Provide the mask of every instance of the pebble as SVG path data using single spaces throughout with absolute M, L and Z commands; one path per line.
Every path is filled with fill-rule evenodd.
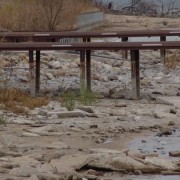
M 175 126 L 175 122 L 173 121 L 169 121 L 168 126 Z

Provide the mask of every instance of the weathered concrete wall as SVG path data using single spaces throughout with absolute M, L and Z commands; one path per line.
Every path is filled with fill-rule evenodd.
M 77 17 L 76 23 L 74 29 L 78 29 L 75 31 L 84 31 L 89 30 L 93 28 L 102 24 L 104 20 L 104 13 L 99 11 L 95 12 L 94 12 L 82 14 Z M 68 42 L 66 43 L 77 42 L 82 41 L 82 39 L 78 38 L 64 38 L 60 39 L 60 42 L 64 43 Z
M 83 30 L 91 28 L 95 26 L 97 26 L 101 24 L 102 22 L 103 24 L 104 18 L 104 13 L 99 11 L 95 12 L 94 12 L 82 14 L 77 17 L 76 27 L 80 30 Z

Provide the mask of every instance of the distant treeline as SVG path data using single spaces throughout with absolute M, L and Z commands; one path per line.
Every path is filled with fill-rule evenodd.
M 123 11 L 124 12 L 131 14 L 154 14 L 163 16 L 165 15 L 169 15 L 176 14 L 180 9 L 180 0 L 94 0 L 96 4 L 97 4 L 103 8 L 106 9 L 111 10 L 115 10 L 121 12 Z

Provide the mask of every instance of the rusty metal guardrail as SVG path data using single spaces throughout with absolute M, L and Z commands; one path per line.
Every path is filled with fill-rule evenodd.
M 180 49 L 180 41 L 176 42 L 150 42 L 152 43 L 146 42 L 119 42 L 103 43 L 105 42 L 99 43 L 95 42 L 71 43 L 56 43 L 58 42 L 52 43 L 44 42 L 39 43 L 35 42 L 11 43 L 0 43 L 0 50 L 12 51 L 16 50 L 21 51 L 29 51 L 29 62 L 31 82 L 30 85 L 31 93 L 34 97 L 39 91 L 40 87 L 40 51 L 45 50 L 76 50 L 80 51 L 80 74 L 81 82 L 86 82 L 86 88 L 91 91 L 91 51 L 94 50 L 130 50 L 131 60 L 131 66 L 132 88 L 132 99 L 140 99 L 140 84 L 139 61 L 139 51 L 146 49 L 154 50 L 161 49 L 161 50 L 168 49 Z M 36 50 L 36 70 L 34 64 L 34 58 L 33 54 Z M 86 75 L 86 81 L 85 78 L 85 73 Z

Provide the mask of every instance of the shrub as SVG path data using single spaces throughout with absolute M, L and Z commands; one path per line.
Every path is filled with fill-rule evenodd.
M 73 111 L 75 107 L 75 101 L 76 95 L 75 94 L 71 92 L 72 93 L 64 93 L 60 96 L 60 100 L 63 106 L 66 107 L 67 110 L 69 111 Z
M 72 92 L 66 92 L 60 95 L 60 101 L 65 108 L 69 111 L 73 111 L 76 105 L 80 105 L 89 106 L 96 104 L 98 102 L 97 98 L 98 100 L 98 95 L 91 91 L 85 90 L 87 89 L 82 88 L 80 92 L 81 93 L 76 93 L 76 94 Z
M 164 26 L 168 25 L 168 22 L 164 20 L 162 23 Z
M 5 107 L 6 109 L 18 114 L 21 113 L 25 114 L 29 113 L 27 111 L 28 107 L 29 109 L 33 109 L 37 107 L 42 107 L 40 106 L 47 105 L 49 101 L 50 100 L 46 97 L 31 97 L 30 94 L 26 93 L 14 88 L 10 89 L 0 90 L 0 102 L 5 105 Z
M 6 124 L 6 117 L 4 115 L 0 115 L 0 124 Z
M 81 89 L 81 93 L 79 99 L 80 104 L 83 105 L 87 106 L 90 105 L 90 106 L 95 104 L 96 102 L 97 104 L 97 95 L 93 92 L 92 91 L 83 89 L 82 91 Z

